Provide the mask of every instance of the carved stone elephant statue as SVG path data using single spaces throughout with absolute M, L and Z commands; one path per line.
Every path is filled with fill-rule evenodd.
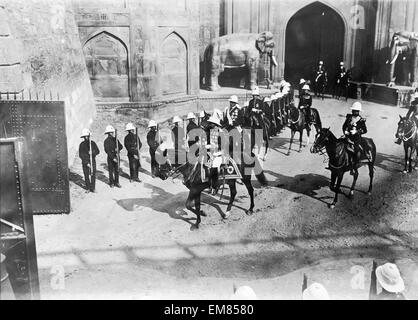
M 229 68 L 247 68 L 248 72 L 245 85 L 247 89 L 252 89 L 256 86 L 257 80 L 257 71 L 262 59 L 266 55 L 273 65 L 278 66 L 273 54 L 274 43 L 273 40 L 273 34 L 267 31 L 259 34 L 243 34 L 245 33 L 230 34 L 216 38 L 209 45 L 206 49 L 204 57 L 205 75 L 205 83 L 208 90 L 215 91 L 219 89 L 218 78 L 221 72 Z
M 395 32 L 392 38 L 390 46 L 390 56 L 386 63 L 390 65 L 389 78 L 389 82 L 388 87 L 397 84 L 417 87 L 417 82 L 418 71 L 417 60 L 418 34 L 416 33 L 404 31 Z M 400 73 L 395 73 L 396 68 L 403 76 L 401 80 L 396 75 Z

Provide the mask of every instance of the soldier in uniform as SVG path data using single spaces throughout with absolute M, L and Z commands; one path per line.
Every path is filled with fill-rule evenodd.
M 226 108 L 225 109 L 223 115 L 223 119 L 221 122 L 226 129 L 230 130 L 234 128 L 239 128 L 239 130 L 243 122 L 243 117 L 242 110 L 238 103 L 238 98 L 236 95 L 232 95 L 229 100 L 230 105 Z
M 334 97 L 339 98 L 341 95 L 342 94 L 345 83 L 344 78 L 346 75 L 346 70 L 344 66 L 344 62 L 340 62 L 340 65 L 336 73 L 335 88 L 334 93 Z
M 141 149 L 142 145 L 140 138 L 135 134 L 135 126 L 131 123 L 126 124 L 126 131 L 129 133 L 125 137 L 124 141 L 125 149 L 126 147 L 129 162 L 130 176 L 130 182 L 134 181 L 137 182 L 141 182 L 138 177 L 138 172 L 140 165 L 139 150 Z
M 262 123 L 261 122 L 261 116 L 263 111 L 262 109 L 263 105 L 263 101 L 260 98 L 259 92 L 259 88 L 255 87 L 252 93 L 253 98 L 250 100 L 248 106 L 245 111 L 246 112 L 245 117 L 245 119 L 249 122 L 248 126 L 252 128 L 261 128 Z
M 311 120 L 311 115 L 312 97 L 309 92 L 310 88 L 309 85 L 305 84 L 302 88 L 301 94 L 299 98 L 299 102 L 298 107 L 299 109 L 304 110 L 305 120 L 307 126 L 310 126 Z
M 300 80 L 298 89 L 299 95 L 300 97 L 302 90 L 303 86 L 306 84 L 306 80 L 302 78 Z
M 418 92 L 415 92 L 413 96 L 413 100 L 411 101 L 409 109 L 406 115 L 406 119 L 413 119 L 418 127 Z M 398 138 L 395 143 L 400 144 L 401 144 L 402 140 L 401 138 Z
M 186 129 L 187 135 L 188 135 L 191 130 L 199 128 L 195 121 L 196 119 L 196 117 L 194 113 L 193 112 L 189 112 L 187 116 L 187 119 L 189 122 Z M 193 145 L 198 141 L 198 137 L 196 137 L 195 140 L 191 140 L 187 139 L 189 148 Z
M 185 138 L 184 133 L 184 129 L 179 125 L 182 120 L 179 116 L 174 116 L 173 119 L 173 125 L 171 133 L 172 139 L 174 144 L 175 160 L 175 165 L 179 165 L 179 153 L 183 151 L 185 149 L 183 149 Z
M 153 178 L 158 174 L 158 172 L 159 166 L 157 161 L 156 160 L 155 154 L 159 146 L 162 142 L 162 140 L 158 136 L 157 124 L 154 120 L 150 120 L 148 127 L 149 131 L 147 135 L 147 142 L 149 147 L 149 151 L 151 159 L 151 174 Z
M 109 182 L 111 189 L 114 186 L 121 188 L 119 181 L 119 153 L 123 148 L 122 144 L 117 140 L 116 142 L 115 134 L 115 130 L 110 124 L 106 128 L 105 132 L 108 136 L 104 142 L 104 149 L 107 154 L 107 161 L 109 173 Z
M 343 125 L 342 129 L 348 143 L 347 148 L 351 157 L 351 167 L 350 174 L 354 175 L 354 166 L 359 159 L 357 159 L 357 155 L 360 150 L 361 146 L 361 136 L 367 133 L 366 119 L 360 116 L 360 112 L 362 111 L 362 107 L 361 103 L 356 101 L 353 104 L 351 108 L 352 112 L 351 114 L 347 114 L 346 119 Z
M 314 79 L 313 83 L 314 87 L 314 91 L 315 97 L 320 97 L 321 93 L 322 94 L 327 82 L 327 73 L 324 67 L 323 61 L 319 61 L 318 67 L 315 69 L 314 74 Z
M 79 150 L 79 156 L 82 162 L 82 166 L 83 170 L 86 187 L 86 193 L 91 192 L 95 192 L 96 170 L 96 157 L 100 152 L 98 148 L 96 143 L 91 139 L 91 132 L 87 129 L 83 129 L 81 136 L 84 140 L 80 143 Z M 90 154 L 90 143 L 92 150 Z

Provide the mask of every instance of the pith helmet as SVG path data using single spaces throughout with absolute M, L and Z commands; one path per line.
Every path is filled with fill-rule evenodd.
M 274 95 L 271 95 L 270 100 L 271 98 L 271 101 L 278 99 L 277 98 L 276 94 L 272 94 Z
M 322 65 L 323 63 L 322 59 L 320 62 L 319 60 L 319 64 Z
M 152 120 L 150 120 L 149 123 L 148 128 L 154 127 L 158 126 L 157 125 L 156 121 Z
M 203 109 L 201 112 L 200 110 L 199 117 L 200 118 L 204 118 L 205 116 L 205 112 Z
M 252 90 L 252 95 L 259 95 L 259 89 L 260 88 L 256 87 Z
M 189 112 L 187 116 L 187 120 L 195 119 L 196 118 L 194 113 L 193 112 Z
M 356 101 L 357 102 L 354 102 L 351 108 L 351 110 L 356 111 L 357 111 L 361 112 L 362 110 L 362 106 L 360 102 Z
M 340 62 L 340 65 L 343 66 L 344 64 L 344 62 Z
M 126 131 L 133 130 L 135 130 L 135 126 L 131 123 L 128 123 L 125 128 Z
M 234 103 L 238 104 L 238 97 L 236 95 L 232 95 L 229 100 L 230 102 L 234 102 Z
M 249 101 L 245 101 L 244 103 L 244 107 L 248 107 L 249 105 Z
M 327 291 L 323 285 L 319 283 L 312 283 L 308 288 L 303 291 L 303 300 L 328 300 L 330 299 Z
M 105 134 L 111 133 L 114 133 L 115 131 L 114 127 L 110 125 L 109 125 L 106 127 Z
M 264 100 L 264 102 L 271 102 L 271 99 L 269 97 L 265 97 Z
M 254 291 L 251 287 L 247 286 L 242 286 L 238 288 L 233 295 L 232 294 L 231 300 L 257 300 L 257 297 Z
M 386 290 L 393 293 L 398 293 L 404 291 L 405 287 L 404 282 L 400 274 L 398 267 L 394 264 L 390 263 L 387 263 L 383 265 L 376 268 L 376 277 L 380 285 Z
M 86 129 L 83 129 L 81 134 L 81 138 L 88 136 L 92 135 L 91 134 L 90 130 L 85 128 Z
M 171 122 L 176 123 L 177 123 L 182 121 L 180 117 L 176 115 L 176 116 L 173 117 L 173 121 Z
M 305 79 L 301 78 L 299 84 L 305 83 L 306 82 Z
M 415 92 L 413 96 L 414 99 L 418 99 L 418 92 Z
M 217 113 L 214 112 L 208 120 L 208 122 L 214 123 L 215 124 L 219 126 L 221 126 L 220 121 L 220 119 Z
M 310 88 L 308 84 L 306 84 L 301 88 L 304 90 L 310 90 Z

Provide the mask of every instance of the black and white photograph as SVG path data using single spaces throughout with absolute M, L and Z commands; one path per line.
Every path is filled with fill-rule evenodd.
M 150 320 L 179 315 L 183 319 L 205 317 L 256 316 L 258 300 L 418 300 L 418 0 L 0 0 L 0 206 L 1 300 L 157 300 L 163 302 Z M 202 309 L 202 301 L 213 301 Z

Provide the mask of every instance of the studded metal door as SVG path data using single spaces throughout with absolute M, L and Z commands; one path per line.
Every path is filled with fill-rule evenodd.
M 24 157 L 28 167 L 28 176 L 33 214 L 70 213 L 69 180 L 67 146 L 65 123 L 65 114 L 64 101 L 32 101 L 10 100 L 0 100 L 0 137 L 4 138 L 19 137 L 24 137 L 27 151 Z

